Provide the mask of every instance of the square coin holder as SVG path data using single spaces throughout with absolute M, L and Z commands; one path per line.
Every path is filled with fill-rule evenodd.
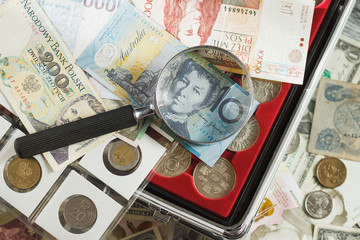
M 119 213 L 123 208 L 120 204 L 111 198 L 77 172 L 72 170 L 67 176 L 47 203 L 44 208 L 37 217 L 34 222 L 43 229 L 45 230 L 57 239 L 82 239 L 86 240 L 91 239 L 101 239 L 103 235 Z M 60 221 L 59 214 L 61 214 L 61 207 L 65 200 L 75 195 L 79 195 L 84 196 L 92 201 L 95 206 L 96 212 L 96 219 L 93 225 L 86 231 L 82 233 L 74 233 L 65 229 Z M 82 209 L 74 207 L 71 215 L 80 219 L 85 215 Z
M 29 218 L 31 214 L 35 211 L 40 203 L 58 179 L 62 172 L 60 171 L 55 172 L 51 170 L 46 161 L 39 155 L 34 156 L 40 167 L 41 171 L 40 178 L 35 186 L 28 191 L 22 192 L 15 188 L 12 189 L 12 185 L 6 182 L 6 167 L 10 159 L 14 156 L 17 156 L 13 147 L 15 139 L 25 135 L 19 130 L 13 130 L 15 131 L 4 147 L 0 152 L 0 195 L 5 201 L 9 203 L 18 210 L 24 215 Z M 24 165 L 21 174 L 26 174 L 27 169 Z
M 102 181 L 127 200 L 131 198 L 155 165 L 164 153 L 166 149 L 145 134 L 136 149 L 140 157 L 139 163 L 131 169 L 125 171 L 113 172 L 106 165 L 106 159 L 108 155 L 109 147 L 112 143 L 116 143 L 118 141 L 122 142 L 119 138 L 113 137 L 100 145 L 82 157 L 79 163 L 79 165 L 86 169 L 91 174 Z

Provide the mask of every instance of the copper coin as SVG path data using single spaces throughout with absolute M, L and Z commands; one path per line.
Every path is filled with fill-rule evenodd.
M 245 150 L 251 147 L 256 141 L 259 135 L 259 131 L 260 131 L 259 125 L 255 116 L 252 116 L 249 120 L 240 131 L 237 136 L 233 139 L 232 143 L 229 145 L 227 149 L 234 152 L 241 151 Z
M 5 181 L 10 188 L 15 191 L 20 192 L 26 192 L 34 189 L 39 182 L 41 177 L 41 167 L 38 161 L 34 157 L 26 158 L 21 158 L 17 156 L 12 156 L 7 162 L 4 169 L 4 173 Z
M 63 201 L 59 209 L 59 219 L 63 227 L 68 231 L 76 234 L 83 233 L 87 231 L 92 228 L 96 221 L 97 217 L 97 210 L 96 206 L 92 200 L 84 195 L 77 194 L 69 197 Z
M 172 148 L 168 150 L 168 151 L 162 159 L 159 164 L 155 169 L 155 170 L 159 175 L 167 177 L 173 177 L 178 176 L 185 172 L 189 167 L 191 163 L 191 153 L 186 149 L 179 144 L 175 143 L 176 145 Z
M 329 188 L 334 188 L 339 186 L 343 184 L 346 178 L 347 174 L 347 170 L 345 164 L 340 160 L 337 158 L 330 157 L 320 160 L 320 161 L 317 166 L 316 170 L 316 174 L 317 178 L 321 185 L 322 185 Z
M 320 219 L 327 217 L 331 212 L 333 207 L 333 203 L 331 197 L 328 193 L 318 190 L 320 191 L 315 191 L 308 194 L 305 199 L 305 209 L 308 214 L 313 218 Z
M 119 175 L 127 175 L 135 171 L 139 165 L 141 161 L 141 153 L 140 149 L 132 146 L 119 139 L 114 139 L 107 144 L 104 149 L 103 154 L 103 160 L 104 164 L 108 170 L 114 174 Z
M 226 196 L 234 188 L 236 180 L 236 174 L 234 169 L 232 165 L 229 161 L 224 158 L 220 158 L 214 165 L 213 167 L 210 167 L 203 162 L 199 162 L 196 166 L 193 173 L 193 179 L 195 186 L 199 193 L 208 198 L 217 199 Z

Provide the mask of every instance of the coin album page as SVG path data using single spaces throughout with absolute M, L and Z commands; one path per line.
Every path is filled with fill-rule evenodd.
M 117 215 L 122 209 L 123 207 L 75 171 L 71 171 L 48 202 L 44 208 L 35 220 L 35 223 L 52 235 L 57 239 L 82 239 L 86 240 L 91 239 L 100 239 Z M 81 200 L 79 206 L 74 204 L 67 207 L 62 208 L 63 204 L 73 196 L 80 196 L 88 200 L 87 201 Z M 85 218 L 92 219 L 88 226 L 85 225 L 87 221 L 78 221 L 74 223 L 70 222 L 72 218 L 79 219 Z M 65 216 L 65 223 L 59 219 L 62 214 Z M 69 229 L 67 225 L 73 226 Z
M 129 200 L 133 195 L 140 185 L 151 171 L 151 170 L 159 160 L 164 153 L 166 149 L 145 134 L 135 150 L 138 155 L 133 156 L 129 155 L 121 157 L 133 157 L 138 159 L 126 159 L 126 161 L 137 161 L 132 170 L 128 169 L 117 172 L 113 172 L 109 171 L 109 167 L 106 167 L 106 161 L 119 153 L 113 152 L 108 147 L 112 144 L 110 143 L 122 142 L 121 140 L 114 137 L 106 141 L 84 156 L 80 161 L 80 165 L 87 170 L 97 178 L 102 180 L 106 184 L 126 199 Z M 126 147 L 127 143 L 123 145 L 119 145 Z
M 6 182 L 7 177 L 7 173 L 10 171 L 8 166 L 8 162 L 12 157 L 16 156 L 14 148 L 14 143 L 15 139 L 25 135 L 19 130 L 13 130 L 15 131 L 4 147 L 0 153 L 0 187 L 1 197 L 9 203 L 27 217 L 29 217 L 37 207 L 38 205 L 58 179 L 62 172 L 63 171 L 52 171 L 45 160 L 40 155 L 36 155 L 35 158 L 40 167 L 39 169 L 40 171 L 37 175 L 37 181 L 33 188 L 28 191 L 22 192 L 15 188 L 11 185 L 12 181 Z M 21 174 L 21 170 L 25 171 L 28 170 L 32 171 L 34 169 L 27 169 L 26 163 L 18 165 L 23 168 L 12 175 Z M 15 178 L 17 176 L 12 176 Z

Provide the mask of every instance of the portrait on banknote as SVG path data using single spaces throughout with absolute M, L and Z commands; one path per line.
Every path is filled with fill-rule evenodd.
M 105 109 L 101 102 L 94 97 L 94 96 L 90 94 L 86 94 L 79 97 L 69 104 L 62 109 L 58 117 L 52 125 L 41 121 L 37 119 L 30 113 L 28 117 L 28 121 L 32 124 L 36 131 L 41 131 L 52 127 L 57 126 L 74 121 L 79 120 L 92 115 L 105 112 Z M 60 148 L 50 151 L 51 155 L 53 155 L 57 163 L 60 164 L 68 159 L 68 151 L 69 145 L 64 147 Z
M 221 5 L 221 0 L 209 0 L 205 1 L 193 0 L 166 0 L 164 7 L 164 24 L 167 31 L 168 31 L 187 46 L 202 45 L 206 43 L 208 38 L 210 35 Z
M 174 68 L 175 72 L 174 75 L 169 75 L 169 81 L 167 81 L 167 86 L 164 86 L 163 92 L 168 94 L 160 94 L 157 96 L 159 104 L 159 110 L 164 120 L 170 128 L 178 130 L 176 131 L 189 140 L 191 137 L 187 126 L 189 116 L 197 111 L 212 105 L 215 101 L 219 93 L 220 88 L 219 84 L 219 80 L 201 66 L 196 63 L 192 58 L 182 58 Z

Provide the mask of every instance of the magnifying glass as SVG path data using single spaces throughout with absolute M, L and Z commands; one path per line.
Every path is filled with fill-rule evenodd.
M 178 53 L 169 60 L 162 69 L 157 78 L 157 83 L 152 103 L 148 106 L 134 108 L 130 105 L 51 128 L 16 139 L 15 144 L 15 150 L 20 157 L 24 158 L 66 146 L 109 133 L 136 125 L 138 120 L 156 114 L 164 123 L 165 128 L 171 131 L 184 140 L 198 144 L 207 144 L 221 141 L 235 135 L 243 127 L 253 112 L 253 91 L 251 78 L 244 64 L 233 54 L 221 48 L 203 45 L 189 48 Z M 242 86 L 244 82 L 236 79 L 246 79 L 246 91 Z M 242 72 L 245 77 L 240 77 L 232 72 Z

